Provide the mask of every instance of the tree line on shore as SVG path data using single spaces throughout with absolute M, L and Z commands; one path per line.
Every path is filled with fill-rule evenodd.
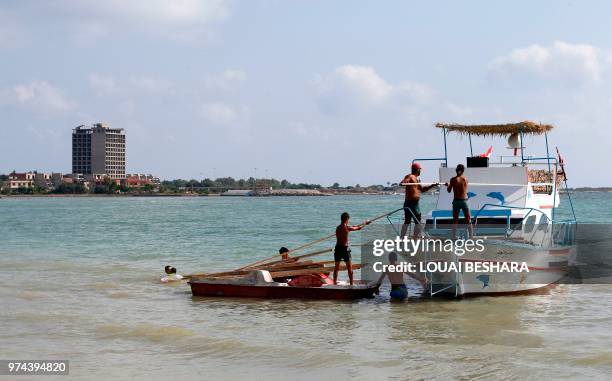
M 212 179 L 206 178 L 200 181 L 194 179 L 188 180 L 179 179 L 173 180 L 166 180 L 161 182 L 160 190 L 174 192 L 187 190 L 196 192 L 199 191 L 216 193 L 216 192 L 234 189 L 294 189 L 323 190 L 327 189 L 334 190 L 343 190 L 347 191 L 359 189 L 362 190 L 375 190 L 379 191 L 388 190 L 397 185 L 388 183 L 386 187 L 382 185 L 376 185 L 362 186 L 359 184 L 352 186 L 342 186 L 337 182 L 328 187 L 315 183 L 302 183 L 304 182 L 293 183 L 285 179 L 281 180 L 272 178 L 268 179 L 255 178 L 251 177 L 247 179 L 235 179 L 231 177 L 221 177 L 223 178 Z
M 131 193 L 183 193 L 187 192 L 204 194 L 213 193 L 220 193 L 233 189 L 300 189 L 315 190 L 352 191 L 360 190 L 367 191 L 381 191 L 390 190 L 398 184 L 387 183 L 387 186 L 379 185 L 362 186 L 358 184 L 351 186 L 342 186 L 336 182 L 331 186 L 327 187 L 314 183 L 293 183 L 285 179 L 281 180 L 275 179 L 256 179 L 252 177 L 245 179 L 235 179 L 231 177 L 222 177 L 214 179 L 206 178 L 202 180 L 191 179 L 187 180 L 183 179 L 165 180 L 158 184 L 146 184 L 142 187 L 134 188 L 106 179 L 102 183 L 93 184 L 88 187 L 82 183 L 63 183 L 52 189 L 42 188 L 35 184 L 29 187 L 22 187 L 10 190 L 6 186 L 2 189 L 4 194 L 83 194 L 87 193 L 102 194 Z M 9 178 L 5 175 L 0 175 L 0 185 Z

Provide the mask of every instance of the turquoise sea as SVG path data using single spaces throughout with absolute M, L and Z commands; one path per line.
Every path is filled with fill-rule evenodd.
M 351 212 L 353 224 L 402 206 L 402 196 L 337 196 L 329 197 L 272 197 L 268 198 L 170 197 L 4 198 L 0 199 L 0 304 L 0 359 L 70 359 L 70 379 L 172 379 L 176 380 L 301 379 L 487 379 L 610 379 L 612 367 L 612 285 L 561 285 L 544 295 L 448 300 L 421 300 L 414 297 L 404 303 L 390 303 L 384 289 L 376 299 L 353 302 L 295 301 L 193 298 L 187 284 L 160 285 L 164 265 L 171 264 L 184 273 L 230 269 L 274 254 L 280 246 L 293 247 L 333 232 L 342 211 Z M 609 222 L 612 218 L 612 193 L 573 193 L 573 199 L 580 222 Z M 560 216 L 569 215 L 567 197 L 563 195 Z M 424 209 L 432 208 L 435 198 L 426 195 Z

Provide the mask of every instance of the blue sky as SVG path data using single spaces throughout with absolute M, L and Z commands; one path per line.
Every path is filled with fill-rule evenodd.
M 16 170 L 70 171 L 70 133 L 74 126 L 102 121 L 127 130 L 127 172 L 154 173 L 164 178 L 182 178 L 270 176 L 308 182 L 354 184 L 384 183 L 401 179 L 413 158 L 441 154 L 441 134 L 431 126 L 436 122 L 489 123 L 531 120 L 555 124 L 550 140 L 564 153 L 572 186 L 612 184 L 601 175 L 608 160 L 612 118 L 612 4 L 602 1 L 470 2 L 262 1 L 217 0 L 213 1 L 53 1 L 5 1 L 0 4 L 0 172 Z M 485 139 L 474 143 L 478 152 L 493 144 L 495 154 L 508 154 L 503 139 Z M 451 142 L 451 164 L 466 160 L 466 139 Z M 527 150 L 542 155 L 542 139 L 526 139 Z M 435 168 L 427 165 L 423 179 L 434 179 Z

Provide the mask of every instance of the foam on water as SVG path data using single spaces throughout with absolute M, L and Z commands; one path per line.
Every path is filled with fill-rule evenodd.
M 96 327 L 96 333 L 101 337 L 105 339 L 141 339 L 149 341 L 160 342 L 166 341 L 169 342 L 196 335 L 196 332 L 190 329 L 176 326 L 163 326 L 151 324 L 139 324 L 132 326 L 128 326 L 116 324 L 104 324 Z

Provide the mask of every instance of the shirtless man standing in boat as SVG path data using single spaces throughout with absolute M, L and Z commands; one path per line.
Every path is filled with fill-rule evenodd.
M 421 173 L 421 165 L 415 161 L 411 166 L 411 173 L 405 176 L 403 180 L 400 183 L 401 186 L 405 186 L 405 197 L 404 206 L 405 220 L 401 232 L 401 237 L 404 237 L 412 220 L 415 220 L 415 228 L 413 234 L 414 239 L 418 236 L 420 229 L 417 229 L 421 222 L 421 213 L 419 205 L 420 197 L 421 192 L 425 192 L 439 185 L 437 182 L 427 186 L 421 186 L 419 177 Z
M 465 167 L 460 163 L 456 168 L 456 177 L 451 178 L 450 182 L 446 183 L 445 184 L 449 193 L 452 191 L 454 196 L 452 204 L 453 219 L 452 238 L 456 239 L 456 230 L 459 219 L 459 214 L 462 210 L 464 216 L 465 222 L 468 228 L 469 237 L 473 238 L 473 230 L 471 222 L 471 216 L 468 201 L 467 191 L 468 189 L 468 182 L 464 175 Z
M 341 224 L 337 227 L 335 232 L 337 241 L 334 252 L 334 258 L 335 264 L 333 278 L 334 285 L 336 284 L 341 260 L 345 262 L 347 268 L 350 284 L 353 285 L 353 276 L 351 252 L 349 245 L 349 233 L 352 231 L 356 231 L 361 230 L 364 226 L 369 224 L 371 221 L 366 221 L 360 225 L 350 226 L 349 221 L 350 217 L 348 213 L 344 212 L 341 216 Z

